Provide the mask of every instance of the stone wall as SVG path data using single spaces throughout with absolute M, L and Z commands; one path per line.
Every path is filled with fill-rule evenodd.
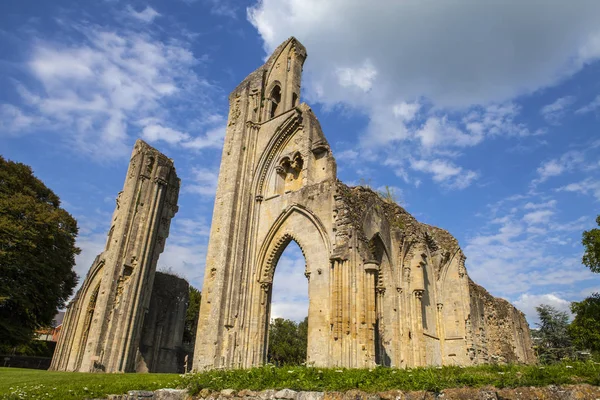
M 229 389 L 217 391 L 202 390 L 198 396 L 189 396 L 184 390 L 168 389 L 161 389 L 154 392 L 148 391 L 131 391 L 124 395 L 110 395 L 107 400 L 249 400 L 469 400 L 473 399 L 486 400 L 549 400 L 600 399 L 600 387 L 584 384 L 574 385 L 538 387 L 498 388 L 491 387 L 477 388 L 460 388 L 446 389 L 439 392 L 419 391 L 406 391 L 392 390 L 374 393 L 357 390 L 352 390 L 344 392 L 316 392 L 302 391 L 298 392 L 289 389 L 256 391 L 246 390 L 236 391 Z
M 485 297 L 470 282 L 465 266 L 465 257 L 456 239 L 446 230 L 420 223 L 403 208 L 367 188 L 346 186 L 337 179 L 337 164 L 316 116 L 307 104 L 299 102 L 301 76 L 306 50 L 296 39 L 290 38 L 279 46 L 265 64 L 249 75 L 229 96 L 230 109 L 222 157 L 207 256 L 194 361 L 195 370 L 214 368 L 246 368 L 263 364 L 266 356 L 273 277 L 280 256 L 292 240 L 298 244 L 304 256 L 309 299 L 307 364 L 322 367 L 364 368 L 379 365 L 403 368 L 430 365 L 469 365 L 492 361 L 492 356 L 505 361 L 532 362 L 528 329 L 517 310 L 499 300 Z M 473 313 L 485 316 L 476 321 Z
M 139 347 L 140 351 L 136 368 L 137 372 L 183 373 L 184 359 L 186 352 L 182 346 L 183 333 L 185 325 L 186 312 L 189 298 L 189 285 L 186 280 L 170 274 L 156 272 L 150 303 L 145 318 Z
M 133 149 L 123 189 L 118 195 L 104 251 L 96 257 L 80 288 L 67 308 L 60 337 L 51 364 L 51 370 L 90 372 L 135 372 L 143 323 L 150 300 L 158 257 L 163 252 L 171 221 L 178 209 L 177 205 L 180 181 L 176 173 L 173 161 L 143 141 L 137 140 Z

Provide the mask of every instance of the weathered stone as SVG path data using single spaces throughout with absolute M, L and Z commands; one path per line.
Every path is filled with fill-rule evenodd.
M 343 400 L 344 396 L 344 393 L 342 392 L 325 392 L 323 398 L 323 400 Z
M 390 391 L 380 392 L 378 393 L 381 399 L 386 400 L 403 400 L 404 398 L 404 394 L 402 391 L 396 390 L 388 390 Z
M 133 400 L 152 399 L 154 396 L 154 392 L 150 391 L 140 390 L 132 390 L 127 392 L 127 396 L 128 400 Z
M 229 398 L 234 397 L 234 396 L 236 392 L 234 389 L 224 389 L 220 391 L 220 395 L 225 398 Z
M 178 210 L 177 204 L 180 181 L 174 168 L 173 161 L 139 139 L 133 150 L 123 190 L 118 194 L 105 249 L 95 260 L 81 287 L 67 309 L 50 369 L 64 371 L 101 372 L 165 371 L 159 362 L 160 358 L 177 362 L 176 357 L 169 357 L 161 347 L 176 346 L 181 343 L 184 321 L 161 321 L 154 309 L 148 309 L 155 288 L 153 282 L 158 259 L 163 250 L 172 218 Z M 152 327 L 144 330 L 144 341 L 140 343 L 146 312 L 152 317 Z M 164 329 L 156 335 L 155 328 L 162 324 Z M 159 360 L 150 357 L 155 349 Z M 165 339 L 158 342 L 155 337 L 162 335 Z M 187 297 L 187 287 L 182 295 Z M 176 312 L 182 314 L 180 305 Z
M 300 391 L 302 392 L 298 392 L 297 399 L 298 400 L 325 400 L 323 399 L 324 395 L 323 392 L 307 391 Z
M 262 400 L 271 400 L 275 398 L 276 391 L 271 389 L 267 390 L 264 390 L 258 393 L 258 398 L 260 398 Z
M 277 399 L 282 399 L 295 400 L 297 396 L 297 392 L 293 390 L 289 389 L 283 389 L 278 391 L 274 394 L 274 398 Z
M 364 187 L 348 187 L 337 180 L 337 165 L 317 118 L 307 104 L 299 102 L 302 67 L 306 57 L 306 49 L 294 38 L 290 38 L 278 47 L 265 64 L 247 77 L 229 96 L 230 106 L 207 255 L 194 361 L 194 369 L 253 367 L 265 363 L 268 323 L 274 270 L 283 251 L 291 241 L 297 242 L 305 258 L 309 300 L 307 364 L 312 366 L 357 368 L 384 365 L 403 368 L 430 365 L 469 365 L 493 362 L 535 362 L 529 331 L 524 315 L 506 301 L 494 298 L 469 279 L 465 267 L 465 257 L 456 239 L 445 230 L 420 223 L 391 199 Z
M 446 389 L 441 392 L 437 397 L 438 399 L 442 400 L 498 400 L 495 389 L 466 388 L 456 388 L 454 389 Z
M 198 395 L 198 397 L 204 398 L 208 398 L 212 393 L 212 391 L 208 389 L 204 388 L 202 389 L 201 389 Z
M 238 396 L 243 398 L 244 397 L 258 397 L 258 392 L 250 390 L 245 389 L 238 392 Z
M 189 394 L 188 394 L 187 390 L 181 389 L 171 389 L 168 388 L 164 389 L 155 390 L 153 400 L 186 400 L 190 398 Z

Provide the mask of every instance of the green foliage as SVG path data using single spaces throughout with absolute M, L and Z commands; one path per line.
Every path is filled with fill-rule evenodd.
M 228 389 L 241 390 L 245 389 L 252 390 L 278 389 L 289 388 L 294 390 L 317 391 L 342 391 L 357 389 L 369 392 L 392 390 L 414 391 L 418 390 L 439 391 L 446 388 L 495 386 L 499 388 L 508 387 L 557 385 L 584 383 L 595 385 L 600 384 L 600 365 L 592 362 L 572 362 L 541 366 L 511 365 L 486 365 L 470 367 L 451 366 L 405 369 L 379 367 L 371 369 L 334 369 L 305 367 L 297 366 L 280 368 L 269 366 L 244 370 L 216 370 L 195 374 L 189 374 L 184 377 L 183 384 L 193 394 L 197 394 L 201 389 L 218 390 Z
M 201 299 L 201 292 L 195 288 L 190 285 L 189 288 L 189 301 L 187 310 L 186 315 L 183 338 L 183 343 L 189 343 L 193 344 L 195 340 L 197 329 Z
M 567 313 L 559 311 L 551 306 L 543 304 L 536 308 L 540 322 L 536 324 L 540 327 L 537 331 L 533 331 L 534 340 L 537 342 L 538 356 L 539 361 L 546 364 L 556 362 L 566 358 L 572 357 L 573 353 L 571 338 L 568 331 L 569 323 Z
M 600 293 L 594 293 L 589 297 L 580 302 L 575 302 L 571 303 L 571 311 L 576 315 L 569 327 L 569 332 L 576 347 L 582 350 L 589 350 L 598 353 L 600 352 Z
M 77 281 L 77 276 L 73 269 L 76 254 L 80 251 L 75 245 L 75 240 L 78 230 L 76 222 L 68 212 L 61 208 L 59 197 L 33 175 L 31 168 L 23 164 L 6 161 L 0 155 L 0 344 L 17 345 L 30 341 L 36 329 L 50 325 L 57 309 L 63 307 L 70 296 Z
M 5 355 L 22 355 L 26 356 L 47 357 L 52 357 L 57 343 L 43 340 L 31 340 L 30 342 L 16 346 L 11 346 L 3 344 L 0 344 L 0 354 Z
M 291 320 L 280 318 L 275 319 L 270 323 L 268 354 L 267 356 L 268 362 L 279 366 L 286 365 L 298 365 L 302 364 L 306 361 L 308 318 L 306 317 L 303 322 L 297 323 Z
M 595 228 L 588 231 L 584 231 L 582 235 L 582 243 L 585 249 L 585 251 L 582 259 L 582 263 L 588 267 L 591 271 L 596 273 L 600 273 L 600 229 Z M 600 226 L 600 214 L 596 219 L 596 223 Z

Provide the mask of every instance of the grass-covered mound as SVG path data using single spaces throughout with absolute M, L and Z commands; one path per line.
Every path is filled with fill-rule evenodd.
M 101 398 L 111 394 L 123 394 L 130 390 L 155 390 L 161 388 L 186 388 L 194 395 L 203 389 L 216 390 L 228 389 L 241 390 L 288 389 L 310 391 L 343 391 L 354 389 L 370 392 L 377 392 L 391 390 L 414 391 L 418 390 L 439 391 L 449 388 L 494 386 L 498 388 L 511 387 L 560 385 L 586 383 L 600 387 L 600 364 L 592 362 L 570 362 L 546 366 L 519 366 L 515 365 L 497 366 L 417 368 L 408 370 L 382 368 L 354 370 L 299 367 L 277 367 L 268 366 L 246 370 L 212 371 L 182 376 L 174 374 L 94 374 L 61 372 L 8 368 L 0 368 L 0 399 L 72 399 Z

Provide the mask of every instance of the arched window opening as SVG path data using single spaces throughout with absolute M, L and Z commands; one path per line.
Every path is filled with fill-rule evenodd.
M 308 319 L 308 281 L 306 277 L 306 261 L 298 244 L 292 240 L 287 246 L 278 261 L 275 270 L 271 294 L 270 317 L 268 345 L 266 362 L 278 365 L 299 365 L 306 362 L 307 353 Z
M 386 347 L 384 333 L 384 302 L 385 288 L 383 278 L 383 271 L 390 268 L 389 261 L 383 242 L 380 236 L 377 234 L 371 238 L 368 245 L 371 258 L 370 262 L 374 265 L 378 265 L 379 269 L 375 272 L 370 272 L 375 274 L 374 280 L 374 287 L 370 288 L 375 292 L 374 296 L 375 304 L 369 305 L 375 309 L 375 320 L 371 322 L 374 324 L 374 338 L 373 336 L 375 360 L 377 365 L 391 366 L 391 358 Z
M 270 118 L 271 118 L 275 117 L 279 104 L 281 101 L 281 91 L 280 86 L 276 85 L 271 92 L 270 99 L 271 103 Z
M 293 93 L 292 98 L 292 107 L 296 107 L 298 102 L 298 95 L 295 93 Z

